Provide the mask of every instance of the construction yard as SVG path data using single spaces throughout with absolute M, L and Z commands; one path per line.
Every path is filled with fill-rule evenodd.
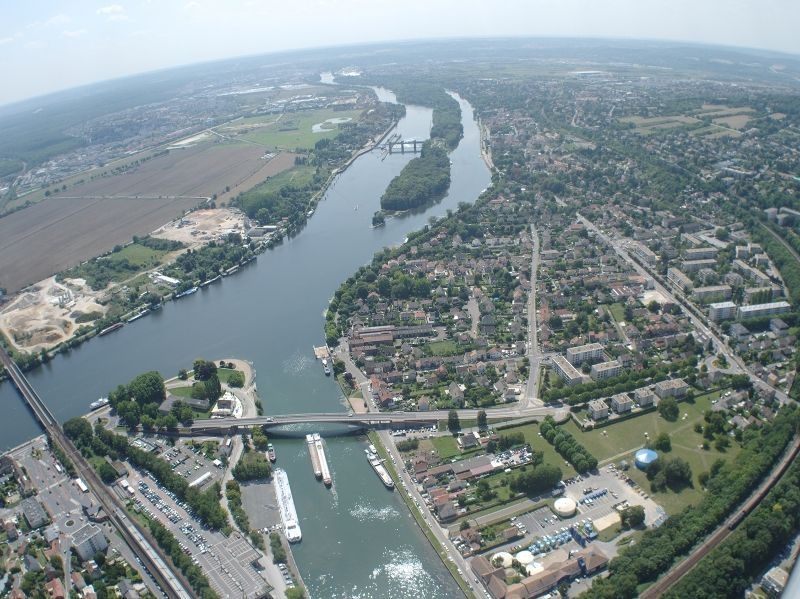
M 107 300 L 123 285 L 148 279 L 143 273 L 173 260 L 182 250 L 175 252 L 152 252 L 135 243 L 111 255 L 110 259 L 122 257 L 139 266 L 140 270 L 130 275 L 130 280 L 114 280 L 107 288 L 94 290 L 83 278 L 66 278 L 59 283 L 53 275 L 25 289 L 0 308 L 0 330 L 16 349 L 32 352 L 51 348 L 70 338 L 79 327 L 107 314 L 112 305 Z M 153 232 L 153 236 L 182 242 L 188 249 L 197 248 L 233 232 L 244 233 L 246 217 L 239 210 L 226 208 L 198 210 L 163 225 Z M 49 201 L 17 214 L 45 206 Z M 8 217 L 0 220 L 0 227 L 3 223 Z

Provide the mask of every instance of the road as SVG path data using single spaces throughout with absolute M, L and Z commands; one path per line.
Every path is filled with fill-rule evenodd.
M 541 404 L 538 397 L 541 364 L 543 359 L 538 342 L 538 324 L 536 299 L 539 261 L 540 255 L 540 245 L 538 233 L 535 225 L 531 224 L 531 233 L 533 242 L 531 266 L 530 289 L 527 308 L 528 328 L 528 344 L 529 374 L 525 396 L 525 407 L 532 407 L 536 403 Z
M 774 394 L 781 403 L 785 403 L 789 401 L 787 394 L 780 390 L 773 387 L 758 377 L 730 347 L 726 342 L 722 339 L 699 317 L 683 302 L 668 289 L 660 283 L 658 277 L 644 268 L 629 255 L 623 246 L 626 239 L 614 240 L 600 230 L 596 225 L 577 212 L 577 218 L 590 230 L 615 250 L 617 254 L 641 275 L 652 279 L 654 283 L 654 289 L 677 305 L 695 328 L 713 341 L 717 350 L 724 355 L 729 364 L 736 366 L 741 373 L 745 373 L 756 387 Z
M 173 571 L 168 560 L 161 550 L 145 536 L 146 532 L 139 528 L 138 524 L 128 518 L 122 503 L 105 485 L 88 462 L 64 433 L 58 422 L 5 350 L 0 347 L 0 359 L 9 376 L 49 436 L 51 443 L 61 448 L 75 466 L 77 472 L 94 495 L 109 517 L 109 521 L 149 572 L 158 581 L 160 588 L 172 599 L 191 599 L 192 593 L 186 590 L 192 588 L 181 574 Z

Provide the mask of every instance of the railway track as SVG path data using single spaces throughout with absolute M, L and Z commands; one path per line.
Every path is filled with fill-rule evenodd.
M 699 546 L 684 560 L 675 566 L 653 584 L 640 594 L 640 599 L 657 599 L 715 548 L 721 544 L 736 528 L 743 519 L 757 506 L 777 483 L 800 452 L 800 437 L 796 436 L 793 442 L 767 479 L 763 481 L 759 487 L 746 501 L 734 515 L 729 518 L 722 524 Z
M 171 599 L 190 599 L 194 596 L 188 591 L 191 587 L 181 574 L 173 572 L 168 563 L 167 559 L 148 538 L 147 533 L 126 516 L 123 504 L 111 493 L 90 465 L 63 431 L 60 424 L 4 349 L 0 348 L 0 359 L 10 378 L 48 435 L 52 443 L 57 444 L 74 464 L 79 475 L 97 498 L 100 504 L 108 515 L 111 522 L 142 564 L 161 588 L 165 595 Z

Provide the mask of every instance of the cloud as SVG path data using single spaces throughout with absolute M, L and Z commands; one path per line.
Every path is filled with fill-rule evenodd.
M 185 3 L 184 9 L 187 10 L 193 10 L 201 7 L 199 3 L 194 1 L 191 1 L 186 4 Z
M 77 30 L 68 30 L 62 31 L 62 35 L 69 38 L 77 38 L 87 34 L 89 32 L 85 29 L 79 29 Z
M 42 24 L 45 26 L 59 26 L 64 25 L 71 22 L 72 20 L 69 16 L 62 14 L 57 14 L 47 20 Z
M 118 22 L 128 21 L 129 17 L 125 12 L 124 7 L 118 4 L 112 4 L 99 8 L 96 12 L 98 15 L 105 16 L 107 21 Z
M 16 38 L 12 36 L 13 37 L 6 37 L 0 38 L 0 45 L 4 45 L 13 42 Z
M 121 5 L 117 4 L 114 4 L 106 6 L 100 8 L 96 11 L 98 15 L 114 15 L 123 13 L 124 9 Z

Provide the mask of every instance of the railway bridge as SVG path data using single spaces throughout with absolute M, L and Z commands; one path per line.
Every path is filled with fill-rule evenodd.
M 75 467 L 76 471 L 96 497 L 120 535 L 159 585 L 169 599 L 192 599 L 193 595 L 189 583 L 179 574 L 173 572 L 166 557 L 151 541 L 148 533 L 126 516 L 123 504 L 105 485 L 88 462 L 65 434 L 60 424 L 21 371 L 3 348 L 0 347 L 0 362 L 5 367 L 10 379 L 47 434 L 51 443 L 58 445 Z

